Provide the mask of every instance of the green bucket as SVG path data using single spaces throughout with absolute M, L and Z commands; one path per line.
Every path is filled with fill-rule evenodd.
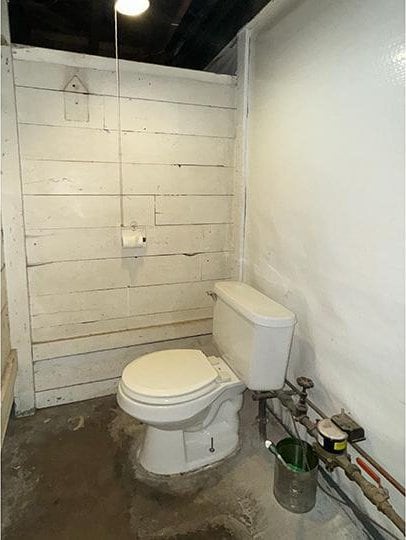
M 317 487 L 318 458 L 313 449 L 308 443 L 294 438 L 287 438 L 280 441 L 276 446 L 277 451 L 288 465 L 287 468 L 280 460 L 276 460 L 274 482 L 274 493 L 275 497 L 281 506 L 290 511 L 296 513 L 304 513 L 309 511 L 315 506 Z

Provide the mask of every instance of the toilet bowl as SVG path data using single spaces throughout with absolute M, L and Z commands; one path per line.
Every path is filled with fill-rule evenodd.
M 117 397 L 120 407 L 129 414 L 146 424 L 145 438 L 138 452 L 139 463 L 147 470 L 156 474 L 173 474 L 191 471 L 223 459 L 238 447 L 238 412 L 242 404 L 242 394 L 246 387 L 220 357 L 207 357 L 201 350 L 187 349 L 161 351 L 145 355 L 131 363 L 124 370 L 119 385 Z
M 138 461 L 148 471 L 156 474 L 169 475 L 196 470 L 225 458 L 238 448 L 239 412 L 241 407 L 243 391 L 247 388 L 254 390 L 275 390 L 283 387 L 295 321 L 295 317 L 292 312 L 244 283 L 228 281 L 216 284 L 211 296 L 215 299 L 213 322 L 213 337 L 220 354 L 216 356 L 206 356 L 202 351 L 195 349 L 177 349 L 160 351 L 145 355 L 131 362 L 125 367 L 118 387 L 117 400 L 122 409 L 146 425 L 144 440 L 138 451 Z

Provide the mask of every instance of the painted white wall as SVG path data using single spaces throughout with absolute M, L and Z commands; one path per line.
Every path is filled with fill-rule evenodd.
M 336 413 L 343 407 L 366 428 L 367 441 L 361 444 L 397 478 L 404 483 L 404 190 L 404 8 L 402 0 L 370 0 L 366 2 L 350 0 L 304 0 L 271 22 L 252 39 L 248 145 L 247 216 L 244 265 L 245 280 L 294 311 L 298 319 L 288 373 L 290 380 L 303 373 L 315 380 L 314 401 L 328 413 Z M 392 494 L 401 512 L 403 500 Z
M 211 289 L 215 280 L 229 278 L 233 272 L 233 221 L 235 110 L 235 77 L 123 61 L 121 65 L 123 150 L 123 204 L 125 225 L 135 222 L 146 228 L 147 246 L 141 250 L 122 250 L 120 231 L 120 186 L 118 172 L 116 83 L 113 60 L 57 51 L 16 46 L 13 53 L 21 155 L 28 279 L 30 302 L 36 407 L 42 407 L 111 393 L 125 364 L 141 354 L 165 347 L 208 347 L 212 321 L 212 301 L 205 291 Z M 84 86 L 82 95 L 63 90 L 75 74 Z

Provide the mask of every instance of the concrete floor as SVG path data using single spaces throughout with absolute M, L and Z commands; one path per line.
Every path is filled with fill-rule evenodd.
M 163 480 L 145 473 L 137 464 L 134 456 L 144 427 L 118 409 L 114 396 L 37 411 L 36 416 L 10 421 L 3 449 L 2 484 L 2 539 L 103 540 L 149 539 L 198 540 L 255 539 L 259 540 L 354 539 L 368 538 L 362 529 L 351 521 L 338 504 L 319 491 L 316 507 L 309 514 L 295 515 L 281 508 L 272 496 L 273 457 L 264 449 L 257 432 L 255 405 L 247 393 L 241 416 L 242 449 L 222 464 L 197 473 L 179 476 Z M 269 430 L 273 438 L 279 439 L 283 433 L 277 424 L 269 424 Z

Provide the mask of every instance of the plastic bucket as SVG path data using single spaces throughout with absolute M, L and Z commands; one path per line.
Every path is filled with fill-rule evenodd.
M 277 458 L 276 463 L 274 479 L 274 495 L 279 504 L 286 509 L 294 513 L 302 513 L 309 512 L 314 507 L 316 500 L 318 465 L 318 458 L 311 446 L 307 443 L 294 438 L 287 438 L 280 441 L 276 446 L 279 453 L 290 467 L 288 468 Z

